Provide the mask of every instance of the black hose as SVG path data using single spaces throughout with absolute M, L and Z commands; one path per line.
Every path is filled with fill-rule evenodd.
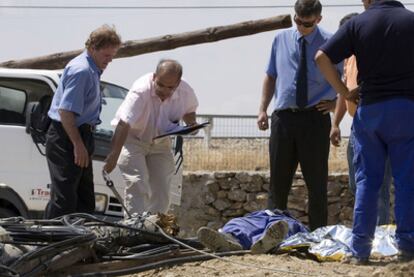
M 48 257 L 47 259 L 43 260 L 41 259 L 45 256 L 44 255 L 39 258 L 40 260 L 38 264 L 38 265 L 33 268 L 32 268 L 30 272 L 21 273 L 20 277 L 24 277 L 43 276 L 47 276 L 44 274 L 48 272 L 47 271 L 49 267 L 53 262 L 53 258 L 54 260 L 55 256 Z M 58 252 L 62 252 L 66 250 L 69 250 L 89 244 L 86 241 L 85 243 L 80 245 L 76 245 L 72 247 L 70 247 Z
M 116 227 L 133 231 L 137 232 L 141 237 L 136 236 L 136 239 L 140 239 L 140 238 L 145 241 L 149 241 L 153 242 L 164 243 L 170 242 L 170 239 L 166 238 L 166 237 L 159 233 L 154 232 L 133 227 L 124 225 L 123 224 L 107 221 L 100 219 L 88 214 L 80 213 L 74 213 L 76 214 L 71 214 L 67 216 L 74 216 L 87 219 L 98 222 L 103 223 L 107 226 Z M 191 245 L 197 245 L 194 247 L 203 248 L 203 247 L 200 243 L 193 240 L 181 239 L 177 239 L 185 243 Z M 122 239 L 121 238 L 120 243 L 122 243 L 127 240 L 122 241 Z
M 10 266 L 14 268 L 18 267 L 22 263 L 26 262 L 29 260 L 45 255 L 49 255 L 63 251 L 66 248 L 76 247 L 76 246 L 87 243 L 92 242 L 97 238 L 93 233 L 87 235 L 75 237 L 67 240 L 51 244 L 42 248 L 34 250 L 23 255 Z
M 99 272 L 100 276 L 119 276 L 129 274 L 138 273 L 149 270 L 164 267 L 169 267 L 182 264 L 187 262 L 206 261 L 204 260 L 214 259 L 214 257 L 207 255 L 199 255 L 195 256 L 191 256 L 183 257 L 168 259 L 135 267 L 131 267 L 126 269 L 115 270 L 111 271 Z M 250 253 L 250 251 L 234 251 L 230 252 L 226 252 L 216 253 L 215 255 L 219 256 L 242 255 Z M 76 276 L 97 276 L 96 273 L 84 273 L 82 274 L 76 274 Z
M 159 256 L 162 256 L 169 253 L 178 253 L 179 249 L 179 245 L 174 244 L 176 245 L 172 245 L 164 246 L 160 247 L 146 251 L 143 252 L 126 255 L 113 255 L 101 256 L 102 260 L 106 261 L 111 260 L 135 260 L 151 258 L 155 258 Z
M 18 272 L 17 272 L 11 268 L 4 265 L 1 265 L 0 263 L 0 274 L 1 274 L 0 276 L 9 277 L 9 276 L 12 277 L 17 277 L 19 276 Z M 8 275 L 3 275 L 3 274 L 7 274 Z M 8 272 L 9 274 L 5 273 Z

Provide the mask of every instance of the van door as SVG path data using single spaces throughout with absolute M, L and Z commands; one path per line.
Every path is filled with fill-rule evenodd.
M 12 201 L 10 197 L 1 201 L 10 201 L 9 206 L 18 209 L 25 209 L 30 212 L 43 211 L 49 199 L 49 184 L 50 180 L 46 160 L 38 151 L 29 134 L 26 133 L 26 128 L 27 106 L 32 102 L 38 101 L 43 95 L 47 94 L 52 95 L 56 87 L 56 83 L 50 78 L 40 75 L 26 74 L 8 74 L 0 73 L 0 134 L 2 146 L 0 148 L 0 183 L 3 187 L 15 193 L 17 197 Z M 16 199 L 20 199 L 23 204 L 18 202 Z

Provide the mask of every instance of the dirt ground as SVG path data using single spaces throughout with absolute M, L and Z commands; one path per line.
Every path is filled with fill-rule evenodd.
M 147 271 L 139 274 L 129 275 L 135 277 L 153 277 L 157 276 L 170 277 L 227 276 L 237 277 L 241 276 L 243 277 L 280 276 L 294 277 L 305 276 L 341 276 L 358 277 L 362 276 L 385 277 L 391 276 L 402 277 L 414 276 L 414 261 L 403 263 L 399 263 L 393 258 L 372 258 L 370 264 L 365 266 L 353 265 L 343 262 L 317 262 L 313 260 L 295 256 L 286 253 L 277 255 L 253 255 L 247 254 L 243 256 L 235 256 L 227 257 L 225 261 L 216 259 L 202 262 L 194 262 L 168 268 Z M 267 270 L 260 268 L 268 268 Z

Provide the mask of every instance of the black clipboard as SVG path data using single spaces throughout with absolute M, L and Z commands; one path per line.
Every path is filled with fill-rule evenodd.
M 168 136 L 179 135 L 186 135 L 194 131 L 205 127 L 211 123 L 209 122 L 206 122 L 202 123 L 189 126 L 179 126 L 181 127 L 177 130 L 174 130 L 158 136 L 153 139 L 156 139 Z

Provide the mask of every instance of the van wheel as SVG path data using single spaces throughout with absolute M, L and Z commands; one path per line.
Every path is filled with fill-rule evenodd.
M 0 218 L 5 218 L 18 216 L 15 211 L 12 210 L 7 208 L 0 207 Z

